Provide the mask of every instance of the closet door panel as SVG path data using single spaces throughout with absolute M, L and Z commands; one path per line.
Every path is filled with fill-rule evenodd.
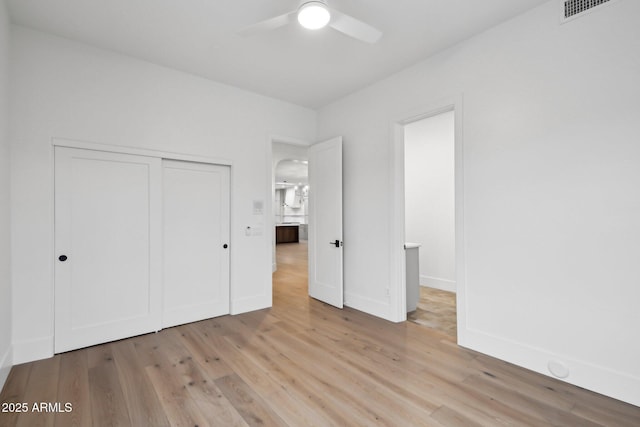
M 61 352 L 157 330 L 160 326 L 161 300 L 161 238 L 161 190 L 160 159 L 142 156 L 78 149 L 55 147 L 55 303 L 55 352 Z
M 162 322 L 163 328 L 222 315 L 229 314 L 229 167 L 191 162 L 164 160 L 162 165 L 163 177 L 163 218 L 164 260 L 163 264 L 164 298 Z

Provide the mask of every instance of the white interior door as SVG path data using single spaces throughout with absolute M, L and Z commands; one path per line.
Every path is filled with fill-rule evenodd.
M 342 137 L 338 137 L 314 145 L 309 148 L 309 234 L 308 238 L 309 252 L 309 296 L 340 308 L 343 308 L 343 258 L 342 235 Z
M 162 320 L 163 328 L 222 315 L 229 313 L 229 181 L 230 172 L 229 167 L 207 164 L 179 161 L 163 160 L 164 264 L 164 304 Z
M 55 322 L 55 352 L 62 352 L 160 329 L 161 297 L 161 217 L 160 159 L 148 157 L 69 148 L 55 147 Z

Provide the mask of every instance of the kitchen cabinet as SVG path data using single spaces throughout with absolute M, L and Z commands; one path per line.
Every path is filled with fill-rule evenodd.
M 299 242 L 299 227 L 296 223 L 292 225 L 280 225 L 276 226 L 276 244 L 283 243 L 295 243 Z

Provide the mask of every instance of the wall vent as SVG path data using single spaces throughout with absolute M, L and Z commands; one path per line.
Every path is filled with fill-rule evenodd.
M 607 4 L 615 2 L 615 0 L 561 0 L 562 12 L 562 21 L 565 22 L 584 15 L 588 12 L 593 11 L 594 9 Z

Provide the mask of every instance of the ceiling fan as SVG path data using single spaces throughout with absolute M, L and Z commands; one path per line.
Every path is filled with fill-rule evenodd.
M 304 27 L 311 30 L 319 29 L 328 26 L 348 36 L 367 43 L 376 43 L 382 35 L 381 31 L 351 16 L 329 7 L 325 0 L 303 0 L 297 9 L 279 16 L 273 17 L 241 29 L 238 34 L 242 36 L 250 36 L 260 32 L 269 31 L 290 24 L 296 20 Z

